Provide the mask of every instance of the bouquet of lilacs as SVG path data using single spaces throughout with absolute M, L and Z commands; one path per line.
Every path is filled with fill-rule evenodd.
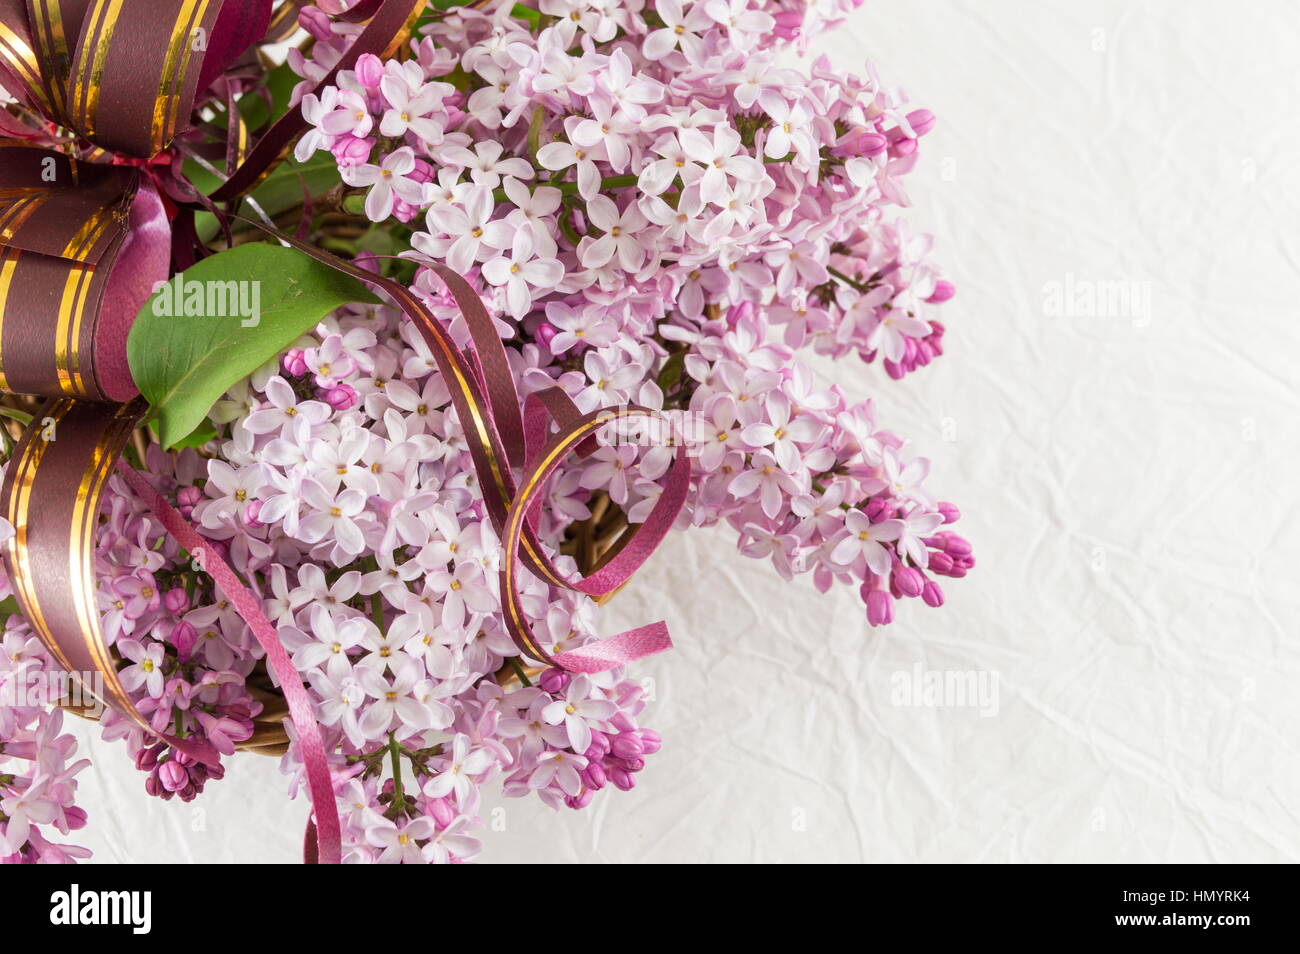
M 942 354 L 943 327 L 932 312 L 954 293 L 896 211 L 908 203 L 901 184 L 934 120 L 876 77 L 838 72 L 823 57 L 801 72 L 781 63 L 861 1 L 738 0 L 497 3 L 438 11 L 393 59 L 367 54 L 320 87 L 361 31 L 338 0 L 299 11 L 309 42 L 290 51 L 286 66 L 300 79 L 289 100 L 310 123 L 294 151 L 301 168 L 328 166 L 309 240 L 414 290 L 462 346 L 471 332 L 434 263 L 463 274 L 487 303 L 521 396 L 560 386 L 580 412 L 633 404 L 674 416 L 665 440 L 604 440 L 551 481 L 535 529 L 564 573 L 588 572 L 620 533 L 647 520 L 678 446 L 687 445 L 694 471 L 677 529 L 728 524 L 743 555 L 768 559 L 784 578 L 810 572 L 816 587 L 857 586 L 871 626 L 892 622 L 900 599 L 942 605 L 941 577 L 962 577 L 974 562 L 968 542 L 947 529 L 959 512 L 928 491 L 928 464 L 877 422 L 875 408 L 818 381 L 799 353 L 857 358 L 897 380 Z M 399 307 L 372 303 L 344 305 L 224 395 L 188 449 L 141 446 L 136 463 L 255 591 L 309 689 L 326 742 L 350 862 L 460 862 L 474 857 L 483 789 L 583 809 L 608 788 L 630 789 L 661 739 L 641 722 L 647 694 L 622 668 L 589 675 L 533 667 L 506 632 L 498 580 L 502 545 L 486 512 L 464 427 L 428 343 Z M 156 732 L 206 741 L 224 755 L 256 744 L 284 716 L 262 652 L 243 617 L 119 475 L 111 478 L 94 549 L 102 627 L 120 662 L 119 678 Z M 56 841 L 86 820 L 74 803 L 76 763 L 58 711 L 31 706 L 0 709 L 0 757 L 21 767 L 0 777 L 0 851 L 12 861 L 65 861 L 85 853 Z M 126 742 L 152 796 L 191 800 L 224 770 L 196 761 L 109 709 L 103 734 Z M 524 575 L 521 601 L 533 631 L 552 654 L 595 640 L 600 607 L 584 596 Z M 8 619 L 0 681 L 26 684 L 55 667 L 21 616 Z M 300 740 L 287 720 L 276 752 L 296 788 L 304 775 Z

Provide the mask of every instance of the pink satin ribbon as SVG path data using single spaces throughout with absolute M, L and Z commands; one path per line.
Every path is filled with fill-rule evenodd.
M 276 628 L 264 614 L 259 600 L 241 581 L 212 545 L 133 468 L 119 459 L 118 469 L 131 488 L 137 493 L 176 541 L 198 559 L 205 572 L 209 573 L 251 629 L 265 652 L 267 661 L 284 695 L 295 730 L 315 818 L 315 831 L 311 840 L 316 858 L 305 852 L 307 860 L 336 865 L 341 861 L 341 830 L 327 754 L 315 716 L 313 702 L 289 656 L 279 639 Z

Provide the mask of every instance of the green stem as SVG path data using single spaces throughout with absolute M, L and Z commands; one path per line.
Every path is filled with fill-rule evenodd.
M 5 406 L 0 406 L 0 416 L 7 417 L 19 422 L 25 426 L 31 425 L 33 418 L 31 414 L 18 409 Z
M 509 661 L 517 676 L 524 687 L 532 687 L 532 682 L 528 677 L 523 666 L 519 661 L 517 657 L 510 657 Z
M 381 634 L 385 632 L 385 625 L 382 593 L 377 590 L 370 596 L 370 607 L 373 621 Z M 373 556 L 367 556 L 363 562 L 363 566 L 371 572 L 376 572 L 379 568 L 377 562 Z
M 848 285 L 863 294 L 867 293 L 871 288 L 832 267 L 828 266 L 827 271 L 830 275 Z
M 390 732 L 389 746 L 394 784 L 394 806 L 400 811 L 405 811 L 405 799 L 402 780 L 399 747 L 394 734 Z

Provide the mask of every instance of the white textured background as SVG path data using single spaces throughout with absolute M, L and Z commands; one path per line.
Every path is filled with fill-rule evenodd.
M 847 361 L 836 376 L 854 396 L 876 395 L 881 417 L 935 462 L 931 487 L 965 511 L 958 528 L 975 543 L 980 564 L 937 612 L 910 601 L 889 629 L 871 631 L 851 590 L 823 596 L 735 553 L 724 531 L 676 537 L 610 608 L 609 629 L 666 615 L 680 648 L 642 664 L 659 697 L 647 719 L 666 739 L 633 793 L 604 793 L 589 811 L 554 813 L 532 800 L 505 802 L 504 831 L 485 833 L 484 862 L 1067 861 L 1300 861 L 1298 542 L 1300 219 L 1300 10 L 1291 2 L 1082 2 L 1078 0 L 869 0 L 843 29 L 819 43 L 843 66 L 858 67 L 864 54 L 941 119 L 909 184 L 916 227 L 933 232 L 959 297 L 943 309 L 948 355 L 901 384 Z M 93 741 L 98 764 L 83 775 L 84 804 L 96 805 L 88 838 L 100 861 L 296 861 L 306 804 L 287 800 L 273 760 L 243 755 L 194 807 L 148 799 L 120 751 Z M 998 714 L 892 706 L 891 676 L 919 664 L 927 670 L 984 670 L 999 676 Z M 1126 317 L 1048 315 L 1044 290 L 1072 275 L 1075 282 L 1149 282 L 1150 312 Z

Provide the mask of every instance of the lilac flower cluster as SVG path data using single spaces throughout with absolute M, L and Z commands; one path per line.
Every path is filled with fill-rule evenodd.
M 86 812 L 75 805 L 76 775 L 90 763 L 84 759 L 73 761 L 77 746 L 74 736 L 62 733 L 63 710 L 55 705 L 60 695 L 45 677 L 59 668 L 51 664 L 41 643 L 21 624 L 7 628 L 0 642 L 0 864 L 67 863 L 90 856 L 86 849 L 53 839 L 86 826 Z M 0 580 L 0 596 L 8 585 Z
M 299 160 L 326 149 L 377 231 L 396 239 L 414 272 L 412 285 L 462 345 L 469 332 L 429 261 L 463 272 L 490 305 L 522 394 L 559 384 L 583 411 L 633 402 L 681 416 L 669 439 L 610 440 L 553 479 L 537 531 L 561 570 L 577 574 L 573 558 L 557 555 L 566 530 L 605 498 L 634 524 L 647 518 L 677 443 L 685 440 L 696 467 L 681 527 L 727 523 L 747 556 L 770 559 L 782 577 L 808 572 L 822 591 L 839 582 L 859 587 L 871 625 L 891 622 L 898 599 L 943 603 L 938 577 L 962 577 L 974 563 L 968 543 L 947 529 L 959 512 L 926 491 L 927 463 L 876 422 L 874 406 L 819 384 L 799 353 L 860 357 L 898 379 L 941 354 L 943 327 L 930 313 L 954 292 L 928 258 L 930 238 L 912 236 L 894 213 L 933 117 L 868 75 L 846 76 L 819 59 L 806 74 L 778 66 L 778 54 L 858 5 L 854 0 L 676 0 L 504 2 L 440 15 L 398 60 L 364 56 L 331 87 L 312 92 L 360 30 L 334 16 L 351 4 L 334 0 L 299 12 L 315 43 L 289 61 L 303 81 L 295 95 L 311 127 L 296 147 Z M 484 507 L 460 422 L 425 341 L 395 308 L 344 307 L 228 394 L 210 414 L 218 435 L 199 452 L 151 453 L 146 470 L 258 594 L 313 695 L 333 765 L 348 861 L 460 863 L 475 856 L 484 787 L 581 809 L 606 788 L 628 789 L 661 740 L 640 722 L 646 693 L 620 671 L 591 676 L 525 670 L 501 620 L 500 546 Z M 155 728 L 208 741 L 226 755 L 253 734 L 265 668 L 246 624 L 115 477 L 96 551 L 105 633 L 125 663 L 121 678 Z M 557 653 L 595 638 L 595 604 L 524 575 L 522 605 L 542 645 Z M 105 734 L 126 739 L 153 795 L 189 799 L 219 775 L 107 715 Z M 302 769 L 293 738 L 281 766 L 300 786 Z M 6 638 L 29 640 L 27 625 L 11 617 Z

